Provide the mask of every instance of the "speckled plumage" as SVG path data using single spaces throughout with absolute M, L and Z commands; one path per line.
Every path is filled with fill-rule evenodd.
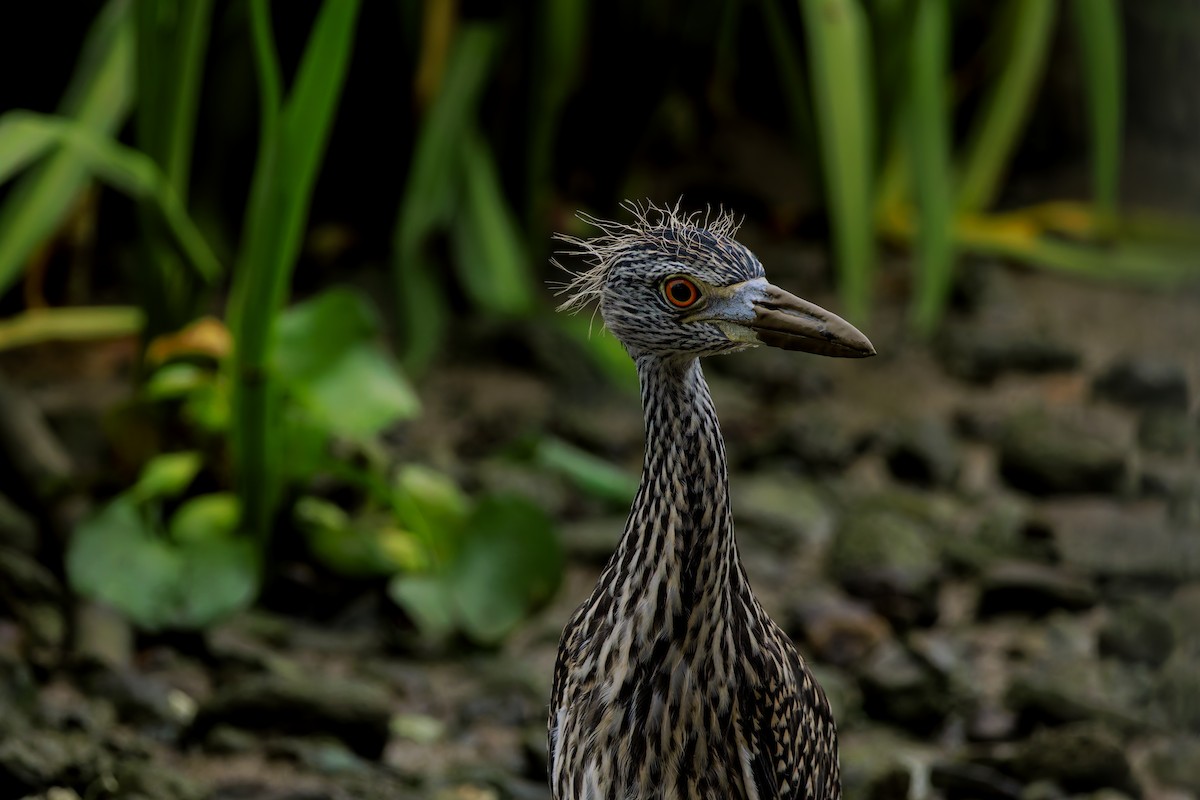
M 646 427 L 646 449 L 641 483 L 620 543 L 590 597 L 577 610 L 562 633 L 549 716 L 550 782 L 555 800 L 767 800 L 840 797 L 836 731 L 827 700 L 786 634 L 768 617 L 753 594 L 738 555 L 730 509 L 724 442 L 698 357 L 743 349 L 748 341 L 730 335 L 728 327 L 679 312 L 654 294 L 669 276 L 687 275 L 718 300 L 726 287 L 765 283 L 759 260 L 731 237 L 737 228 L 726 214 L 707 224 L 671 209 L 635 208 L 635 224 L 598 223 L 604 234 L 592 240 L 571 240 L 589 260 L 589 269 L 567 284 L 569 309 L 597 299 L 607 327 L 626 345 L 638 368 Z

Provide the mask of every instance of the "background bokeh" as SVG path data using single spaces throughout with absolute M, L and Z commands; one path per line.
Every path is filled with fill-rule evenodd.
M 0 798 L 545 798 L 544 712 L 558 633 L 616 545 L 641 464 L 641 423 L 632 365 L 596 317 L 556 314 L 555 234 L 592 235 L 576 212 L 629 222 L 628 202 L 744 216 L 739 238 L 758 254 L 773 281 L 840 313 L 869 335 L 881 355 L 854 364 L 758 350 L 705 365 L 726 433 L 740 548 L 756 591 L 815 667 L 839 717 L 846 796 L 880 798 L 1195 797 L 1200 790 L 1200 421 L 1200 136 L 1200 3 L 1169 0 L 770 0 L 457 2 L 453 0 L 115 0 L 11 7 L 0 35 L 0 507 Z

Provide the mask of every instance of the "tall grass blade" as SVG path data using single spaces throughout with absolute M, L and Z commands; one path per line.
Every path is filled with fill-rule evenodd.
M 13 110 L 0 119 L 0 155 L 6 152 L 27 153 L 52 151 L 54 159 L 65 155 L 85 173 L 146 204 L 174 241 L 200 281 L 210 283 L 221 275 L 221 266 L 204 237 L 188 215 L 179 197 L 157 164 L 146 154 L 120 144 L 73 119 Z
M 1047 0 L 1009 0 L 1002 12 L 1003 52 L 996 70 L 996 78 L 979 117 L 975 120 L 960 175 L 957 200 L 958 209 L 964 211 L 982 211 L 993 203 L 1020 133 L 1028 116 L 1044 67 L 1058 4 Z
M 1124 97 L 1124 55 L 1120 11 L 1116 0 L 1072 0 L 1073 19 L 1080 44 L 1090 123 L 1092 174 L 1094 201 L 1100 216 L 1111 220 L 1117 212 Z
M 139 99 L 135 115 L 138 147 L 158 163 L 177 196 L 186 203 L 190 176 L 196 115 L 212 8 L 211 0 L 177 3 L 172 0 L 135 0 L 137 31 L 137 78 Z M 165 332 L 178 329 L 194 316 L 204 298 L 187 272 L 181 269 L 177 256 L 167 245 L 151 209 L 141 209 L 142 234 L 138 278 L 147 315 L 147 340 Z
M 59 108 L 60 115 L 74 118 L 98 135 L 112 134 L 126 118 L 134 95 L 134 27 L 128 0 L 110 0 L 101 11 L 89 32 L 69 87 Z M 87 166 L 76 149 L 62 149 L 27 173 L 9 194 L 0 210 L 0 294 L 10 287 L 19 277 L 32 253 L 60 227 L 89 179 Z
M 536 48 L 530 86 L 532 95 L 526 152 L 528 197 L 527 230 L 531 240 L 538 240 L 545 235 L 546 220 L 552 188 L 551 173 L 555 148 L 555 134 L 562 108 L 577 82 L 581 58 L 587 47 L 588 0 L 540 0 L 535 17 Z
M 872 177 L 875 133 L 872 102 L 869 41 L 863 13 L 857 0 L 799 0 L 805 22 L 819 142 L 825 170 L 824 181 L 833 234 L 840 287 L 847 313 L 854 318 L 863 318 L 869 308 L 873 267 L 872 227 Z
M 944 77 L 948 64 L 949 29 L 949 9 L 944 0 L 918 0 L 909 63 L 909 101 L 907 105 L 907 142 L 911 160 L 918 220 L 916 278 L 916 296 L 911 310 L 913 324 L 922 335 L 930 335 L 936 328 L 948 300 L 951 284 L 953 261 L 951 226 L 952 202 L 950 126 Z
M 250 10 L 262 105 L 260 146 L 231 295 L 229 314 L 237 347 L 235 359 L 233 446 L 243 512 L 242 529 L 264 540 L 269 535 L 281 488 L 275 436 L 280 392 L 270 372 L 271 334 L 277 314 L 285 302 L 292 272 L 299 253 L 314 185 L 350 59 L 359 0 L 326 0 L 314 23 L 289 96 L 282 103 L 281 79 L 271 31 L 267 0 L 253 0 Z
M 90 306 L 86 307 L 52 308 L 38 308 L 25 311 L 6 319 L 0 320 L 0 351 L 50 341 L 73 341 L 112 338 L 136 335 L 141 331 L 145 317 L 139 308 L 119 306 Z
M 456 265 L 462 286 L 478 308 L 500 315 L 518 315 L 530 312 L 535 304 L 533 292 L 534 281 L 529 266 L 529 259 L 518 227 L 503 192 L 494 158 L 483 135 L 472 128 L 464 138 L 461 159 L 464 187 L 461 210 L 455 225 Z
M 813 123 L 810 97 L 797 41 L 791 36 L 779 0 L 763 0 L 759 6 L 762 14 L 783 95 L 792 134 L 800 153 L 812 154 Z
M 463 141 L 474 122 L 479 99 L 499 43 L 499 32 L 494 26 L 480 23 L 463 26 L 458 32 L 440 88 L 418 135 L 395 230 L 392 271 L 396 294 L 397 331 L 403 364 L 413 370 L 428 362 L 443 338 L 448 312 L 437 279 L 435 263 L 427 250 L 431 236 L 451 221 L 456 193 L 461 188 Z

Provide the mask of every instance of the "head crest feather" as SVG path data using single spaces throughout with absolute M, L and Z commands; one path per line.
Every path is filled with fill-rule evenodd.
M 568 295 L 558 307 L 559 311 L 577 312 L 601 296 L 609 270 L 621 254 L 633 247 L 649 247 L 672 253 L 693 246 L 699 246 L 700 234 L 729 238 L 734 237 L 742 221 L 724 209 L 686 212 L 681 211 L 681 199 L 673 205 L 657 206 L 648 200 L 643 202 L 625 201 L 620 205 L 633 215 L 633 222 L 627 223 L 603 220 L 582 212 L 576 214 L 579 219 L 601 231 L 600 235 L 588 238 L 556 233 L 553 238 L 570 246 L 568 250 L 559 251 L 555 254 L 580 256 L 587 266 L 579 271 L 568 269 L 556 258 L 551 258 L 552 265 L 572 275 L 568 280 L 553 283 L 557 296 Z

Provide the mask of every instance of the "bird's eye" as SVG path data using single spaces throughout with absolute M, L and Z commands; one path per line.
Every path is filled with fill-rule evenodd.
M 682 309 L 687 308 L 695 304 L 700 299 L 700 293 L 697 287 L 691 280 L 681 277 L 674 277 L 665 281 L 662 287 L 663 295 L 672 306 Z

